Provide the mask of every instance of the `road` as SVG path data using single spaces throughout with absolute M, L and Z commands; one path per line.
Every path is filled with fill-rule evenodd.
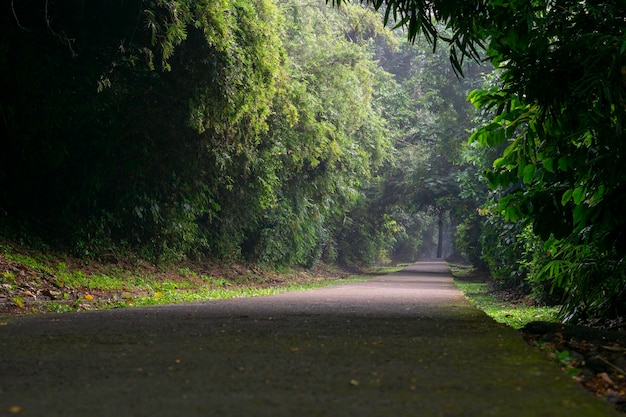
M 581 388 L 545 357 L 528 346 L 515 331 L 496 323 L 469 304 L 454 285 L 444 262 L 420 262 L 396 273 L 363 282 L 270 296 L 168 306 L 5 318 L 0 318 L 0 413 L 28 416 L 151 416 L 330 416 L 380 416 L 459 417 L 486 416 L 527 417 L 616 416 L 615 412 Z

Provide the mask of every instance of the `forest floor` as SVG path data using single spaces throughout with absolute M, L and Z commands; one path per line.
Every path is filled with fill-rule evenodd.
M 265 295 L 292 290 L 329 285 L 358 277 L 362 280 L 380 269 L 349 270 L 321 263 L 312 269 L 296 268 L 280 271 L 234 262 L 226 264 L 188 261 L 157 265 L 142 259 L 116 259 L 106 262 L 77 258 L 61 254 L 46 253 L 0 240 L 0 314 L 12 315 L 84 311 L 126 307 L 133 307 L 255 295 Z
M 598 397 L 603 397 L 622 413 L 626 413 L 626 326 L 620 322 L 604 322 L 596 321 L 576 326 L 542 322 L 532 323 L 520 331 L 526 341 L 559 363 L 566 372 L 588 390 Z M 145 286 L 106 289 L 83 286 L 66 287 L 60 284 L 58 274 L 33 265 L 32 258 L 7 256 L 0 251 L 0 315 L 16 315 L 65 311 L 90 310 L 133 305 L 133 300 L 158 295 L 160 292 Z M 175 270 L 159 268 L 146 263 L 134 264 L 115 263 L 115 271 L 132 271 L 133 276 L 149 276 L 154 280 L 152 287 L 159 289 L 154 282 L 177 283 L 187 291 L 193 292 L 195 286 L 206 285 L 206 281 L 198 278 L 204 276 L 216 277 L 211 284 L 217 287 L 226 285 L 232 289 L 284 287 L 289 284 L 309 284 L 349 277 L 354 272 L 322 266 L 312 271 L 292 271 L 288 273 L 272 272 L 235 264 L 225 267 L 189 264 Z M 64 270 L 72 271 L 73 275 L 98 276 L 111 268 L 110 264 L 63 258 Z M 525 303 L 529 301 L 507 292 L 494 291 L 496 295 L 513 303 Z M 188 271 L 204 271 L 204 273 L 190 273 Z M 64 305 L 68 309 L 58 309 Z
M 597 397 L 604 398 L 616 408 L 619 412 L 626 413 L 626 334 L 622 330 L 597 324 L 589 325 L 564 325 L 556 323 L 534 322 L 526 326 L 521 332 L 527 342 L 536 347 L 560 364 L 564 371 Z

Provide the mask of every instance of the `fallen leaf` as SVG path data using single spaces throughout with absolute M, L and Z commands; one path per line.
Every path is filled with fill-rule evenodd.
M 94 299 L 94 296 L 90 294 L 87 294 L 83 297 L 87 300 L 90 301 Z
M 355 386 L 359 386 L 359 381 L 354 379 L 353 379 L 351 380 L 350 381 L 350 385 Z
M 601 372 L 603 373 L 599 373 L 598 376 L 599 377 L 606 382 L 612 385 L 614 385 L 614 383 L 613 381 L 606 372 Z

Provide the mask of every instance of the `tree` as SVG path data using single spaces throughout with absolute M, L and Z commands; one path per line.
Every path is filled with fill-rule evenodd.
M 324 2 L 294 1 L 281 2 L 283 12 L 288 81 L 284 86 L 283 94 L 276 97 L 275 112 L 270 119 L 270 128 L 259 147 L 259 157 L 264 163 L 258 167 L 266 171 L 270 191 L 267 205 L 262 208 L 256 233 L 249 233 L 244 246 L 251 259 L 260 260 L 266 263 L 312 265 L 323 256 L 335 261 L 344 247 L 338 240 L 343 219 L 361 197 L 362 190 L 372 178 L 377 168 L 389 157 L 390 139 L 385 130 L 385 122 L 374 104 L 374 94 L 384 74 L 372 57 L 370 39 L 389 35 L 373 12 L 358 6 L 345 7 L 338 11 L 325 7 Z
M 491 55 L 495 61 L 508 60 L 503 66 L 503 84 L 508 89 L 501 92 L 485 91 L 475 93 L 472 98 L 477 104 L 500 107 L 495 121 L 477 133 L 475 139 L 483 143 L 507 141 L 507 150 L 495 164 L 491 178 L 493 185 L 511 189 L 499 205 L 510 220 L 525 219 L 543 240 L 549 253 L 535 279 L 547 281 L 551 286 L 566 291 L 566 313 L 571 319 L 588 315 L 622 315 L 625 294 L 626 272 L 624 268 L 625 216 L 615 209 L 623 200 L 623 124 L 626 113 L 622 100 L 624 93 L 624 9 L 620 3 L 610 2 L 561 2 L 557 7 L 537 10 L 525 9 L 527 24 L 538 29 L 527 34 L 518 26 L 510 29 L 518 34 L 518 39 L 503 39 L 493 44 Z
M 333 11 L 321 2 L 254 0 L 157 0 L 149 2 L 133 1 L 51 3 L 23 2 L 4 5 L 0 74 L 3 151 L 0 155 L 0 212 L 9 223 L 19 219 L 52 242 L 58 239 L 83 254 L 116 253 L 120 247 L 154 258 L 180 259 L 186 256 L 208 256 L 284 265 L 312 265 L 326 247 L 332 247 L 341 217 L 356 203 L 364 186 L 387 157 L 390 144 L 381 115 L 373 104 L 373 92 L 383 73 L 372 57 L 372 39 L 389 36 L 376 13 L 356 5 Z
M 463 68 L 468 77 L 461 79 L 456 76 L 443 52 L 433 53 L 424 42 L 414 45 L 406 43 L 398 54 L 385 58 L 385 63 L 399 81 L 397 86 L 392 87 L 395 91 L 385 112 L 387 118 L 394 120 L 401 115 L 398 121 L 395 165 L 386 173 L 381 202 L 388 206 L 401 206 L 410 211 L 428 213 L 438 237 L 434 243 L 437 249 L 431 255 L 441 257 L 453 255 L 455 251 L 454 245 L 447 245 L 444 252 L 444 230 L 453 229 L 478 204 L 460 191 L 460 177 L 468 167 L 462 160 L 462 151 L 467 138 L 467 130 L 473 127 L 474 108 L 464 99 L 481 77 L 481 66 L 465 64 Z M 446 235 L 446 242 L 452 240 Z M 402 90 L 401 99 L 397 97 Z M 425 240 L 424 245 L 431 244 Z
M 99 245 L 128 245 L 143 248 L 154 254 L 178 256 L 187 252 L 204 251 L 213 244 L 203 237 L 203 227 L 214 221 L 221 208 L 216 198 L 231 176 L 231 160 L 250 151 L 267 128 L 266 120 L 270 111 L 283 57 L 278 21 L 278 10 L 272 2 L 227 0 L 218 2 L 192 1 L 53 3 L 24 2 L 7 4 L 3 15 L 0 84 L 3 116 L 0 185 L 3 190 L 0 205 L 9 219 L 21 218 L 45 236 L 83 247 L 82 253 Z

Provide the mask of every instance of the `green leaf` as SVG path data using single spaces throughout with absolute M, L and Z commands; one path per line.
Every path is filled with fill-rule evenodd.
M 587 210 L 586 206 L 582 205 L 577 205 L 579 206 L 576 206 L 573 212 L 573 219 L 574 223 L 578 228 L 586 226 L 584 221 Z
M 496 169 L 500 168 L 505 165 L 506 161 L 506 159 L 504 158 L 497 158 L 493 163 L 493 167 Z
M 579 187 L 575 189 L 574 189 L 571 195 L 575 204 L 578 205 L 585 200 L 586 195 L 586 191 L 584 187 Z
M 569 189 L 564 192 L 561 200 L 561 204 L 564 206 L 570 201 L 572 197 L 573 191 L 572 189 Z
M 525 166 L 523 172 L 523 180 L 525 184 L 530 184 L 532 181 L 535 175 L 536 171 L 536 166 L 532 164 L 528 164 L 530 165 Z
M 519 210 L 516 206 L 509 206 L 504 209 L 504 216 L 506 220 L 514 223 L 518 221 L 520 218 L 520 214 L 521 214 Z
M 546 158 L 542 160 L 543 164 L 543 165 L 546 170 L 552 173 L 554 173 L 554 162 L 553 158 Z

